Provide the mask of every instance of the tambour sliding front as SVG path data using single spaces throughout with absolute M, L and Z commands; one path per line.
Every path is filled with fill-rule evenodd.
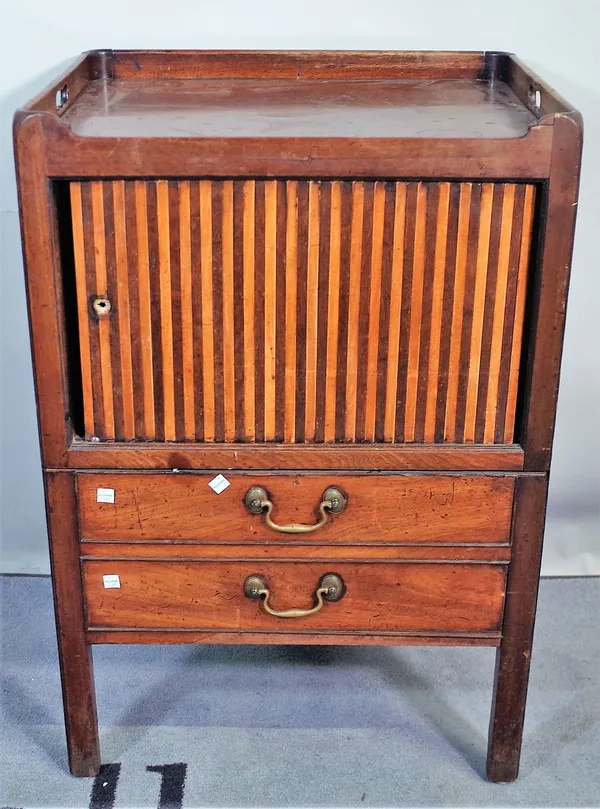
M 517 777 L 536 600 L 581 147 L 580 116 L 512 56 L 503 53 L 135 52 L 91 52 L 15 117 L 15 141 L 70 767 L 74 775 L 95 775 L 100 764 L 90 650 L 93 643 L 349 643 L 486 645 L 499 647 L 487 766 L 491 780 Z
M 513 444 L 522 333 L 535 193 L 533 184 L 364 181 L 233 180 L 159 181 L 76 182 L 70 184 L 83 392 L 85 437 L 115 440 L 318 443 L 387 442 Z

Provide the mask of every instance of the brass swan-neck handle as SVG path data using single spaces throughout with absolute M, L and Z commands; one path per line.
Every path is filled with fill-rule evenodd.
M 313 607 L 305 609 L 297 609 L 277 610 L 272 608 L 269 602 L 271 593 L 262 577 L 258 575 L 252 575 L 247 578 L 244 585 L 244 592 L 247 598 L 262 601 L 262 609 L 270 615 L 281 618 L 299 618 L 309 616 L 318 612 L 322 609 L 325 601 L 336 601 L 341 599 L 345 592 L 343 580 L 336 574 L 331 573 L 321 576 L 315 594 L 316 602 Z
M 245 497 L 245 505 L 252 514 L 264 514 L 266 524 L 270 529 L 283 533 L 298 534 L 312 532 L 322 527 L 327 523 L 329 514 L 337 514 L 342 512 L 346 505 L 346 499 L 339 489 L 330 486 L 325 492 L 319 505 L 321 517 L 317 522 L 311 525 L 294 523 L 281 525 L 272 520 L 271 515 L 274 507 L 265 489 L 259 486 L 253 486 L 248 491 Z

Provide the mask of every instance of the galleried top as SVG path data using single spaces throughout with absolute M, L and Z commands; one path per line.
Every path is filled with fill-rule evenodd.
M 295 78 L 257 78 L 117 79 L 91 82 L 64 119 L 74 133 L 82 136 L 155 137 L 353 137 L 362 138 L 385 137 L 520 137 L 536 120 L 534 114 L 524 106 L 507 83 L 474 78 L 446 79 L 414 78 L 349 78 L 304 79 Z
M 351 52 L 99 51 L 85 55 L 76 71 L 69 73 L 65 85 L 34 100 L 29 108 L 54 112 L 75 136 L 106 138 L 290 138 L 520 138 L 546 114 L 559 111 L 565 106 L 560 98 L 523 68 L 512 55 L 501 53 L 459 52 Z

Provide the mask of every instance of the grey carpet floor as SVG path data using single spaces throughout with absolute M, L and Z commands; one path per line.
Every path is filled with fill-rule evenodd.
M 155 646 L 95 647 L 94 654 L 103 761 L 121 767 L 106 768 L 101 780 L 72 778 L 67 771 L 50 583 L 45 577 L 0 577 L 3 691 L 0 745 L 0 805 L 4 807 L 129 807 L 170 809 L 199 807 L 378 806 L 600 807 L 600 579 L 546 580 L 542 582 L 520 780 L 510 785 L 490 785 L 483 778 L 494 659 L 494 650 L 470 648 Z M 169 775 L 182 782 L 182 769 L 187 771 L 184 788 L 169 789 Z M 171 764 L 186 764 L 188 768 L 160 770 Z

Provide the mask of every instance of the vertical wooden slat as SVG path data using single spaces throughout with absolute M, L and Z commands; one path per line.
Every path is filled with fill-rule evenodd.
M 172 291 L 171 286 L 170 243 L 170 226 L 168 188 L 168 181 L 161 180 L 156 182 L 159 258 L 159 274 L 162 366 L 164 418 L 164 428 L 165 440 L 172 441 L 176 439 L 174 384 L 173 349 Z
M 438 376 L 437 402 L 435 418 L 435 426 L 434 441 L 440 443 L 444 441 L 444 437 L 448 384 L 448 370 L 450 358 L 450 346 L 455 275 L 461 187 L 461 183 L 451 183 L 450 188 L 449 213 L 443 290 L 442 290 L 440 338 Z
M 352 216 L 352 182 L 343 180 L 340 187 L 341 201 L 340 270 L 340 282 L 338 312 L 338 354 L 336 360 L 336 393 L 335 442 L 345 441 L 347 361 L 349 288 L 350 257 Z
M 357 390 L 359 338 L 359 323 L 362 252 L 364 197 L 364 183 L 357 182 L 352 185 L 352 216 L 349 279 L 348 304 L 348 328 L 347 351 L 345 439 L 349 441 L 355 440 L 356 432 Z
M 113 190 L 113 183 L 109 181 L 102 183 L 105 250 L 104 250 L 107 284 L 112 306 L 109 322 L 109 336 L 111 359 L 112 397 L 115 432 L 110 438 L 116 440 L 121 440 L 125 438 L 122 399 L 120 320 L 120 301 L 118 295 L 118 280 L 116 262 L 115 229 Z M 103 428 L 97 435 L 106 435 Z M 98 327 L 98 336 L 100 331 Z
M 327 371 L 328 320 L 331 223 L 332 181 L 319 181 L 319 248 L 318 269 L 317 316 L 317 329 L 316 340 L 317 350 L 315 396 L 315 433 L 313 439 L 315 443 L 323 443 L 325 439 L 324 434 L 326 413 Z
M 215 440 L 215 381 L 214 358 L 214 330 L 212 246 L 212 181 L 202 180 L 200 184 L 201 255 L 202 315 L 203 367 L 203 375 L 204 387 L 203 393 L 204 411 L 204 441 L 211 442 Z
M 507 183 L 504 187 L 499 253 L 498 258 L 491 341 L 483 443 L 494 443 L 494 439 L 499 381 L 502 358 L 501 353 L 509 270 L 510 252 L 515 200 L 515 186 Z
M 492 344 L 494 333 L 494 317 L 498 276 L 502 272 L 499 266 L 501 251 L 501 243 L 503 219 L 503 212 L 506 184 L 494 184 L 488 260 L 486 266 L 486 283 L 481 347 L 479 353 L 479 370 L 476 400 L 476 406 L 473 441 L 478 444 L 484 443 L 484 436 L 488 390 L 490 379 L 492 352 Z
M 295 442 L 296 398 L 297 375 L 296 370 L 297 312 L 297 282 L 298 210 L 297 181 L 288 181 L 286 191 L 287 202 L 286 207 L 286 241 L 285 264 L 285 289 L 286 293 L 285 308 L 285 392 L 284 441 L 290 443 Z
M 150 313 L 151 329 L 154 395 L 155 441 L 165 441 L 164 426 L 164 398 L 161 321 L 161 297 L 159 264 L 160 258 L 158 226 L 159 217 L 158 212 L 157 188 L 155 181 L 148 181 L 146 197 L 147 203 L 148 255 L 150 260 L 149 277 L 150 299 Z
M 426 223 L 425 228 L 425 255 L 423 277 L 423 291 L 421 305 L 419 352 L 416 379 L 417 392 L 416 396 L 414 433 L 411 440 L 416 443 L 424 443 L 425 421 L 428 393 L 428 375 L 431 346 L 432 315 L 435 315 L 435 293 L 433 288 L 436 265 L 436 246 L 439 234 L 438 222 L 440 191 L 441 183 L 427 183 Z
M 455 275 L 450 342 L 446 412 L 444 438 L 446 442 L 455 442 L 456 417 L 459 380 L 460 352 L 462 336 L 463 310 L 468 248 L 468 238 L 470 223 L 470 215 L 472 188 L 470 183 L 461 184 L 459 207 L 459 213 Z
M 104 219 L 103 183 L 99 181 L 92 181 L 91 190 L 94 241 L 94 252 L 96 283 L 95 295 L 100 296 L 108 296 L 108 289 Z M 104 438 L 115 438 L 115 428 L 113 394 L 113 382 L 110 337 L 110 317 L 99 320 L 98 326 L 100 354 L 100 371 L 102 386 L 102 397 L 104 413 Z
M 121 367 L 121 380 L 124 439 L 135 439 L 135 410 L 134 401 L 129 290 L 129 272 L 126 233 L 125 189 L 123 181 L 114 181 L 113 187 L 114 229 L 118 298 L 119 340 Z
M 183 365 L 183 388 L 184 436 L 186 440 L 194 440 L 196 431 L 195 416 L 194 344 L 193 333 L 193 306 L 191 240 L 191 206 L 190 181 L 180 181 L 179 186 L 179 226 L 180 248 L 180 279 L 181 301 L 181 334 Z
M 224 441 L 233 441 L 236 433 L 235 426 L 235 387 L 234 320 L 234 238 L 233 215 L 233 181 L 224 181 L 223 186 L 222 209 L 222 280 L 223 314 L 222 318 L 223 326 L 223 387 L 224 409 Z
M 534 189 L 533 185 L 527 185 L 525 192 L 525 196 L 522 223 L 522 233 L 521 248 L 519 260 L 518 277 L 513 332 L 513 338 L 510 359 L 509 386 L 507 401 L 504 434 L 504 443 L 511 443 L 514 439 L 514 431 L 518 386 L 526 293 L 529 257 L 531 242 L 533 217 Z
M 308 253 L 306 299 L 306 356 L 305 397 L 305 441 L 309 442 L 314 440 L 316 424 L 316 398 L 318 309 L 319 269 L 319 244 L 320 232 L 319 209 L 320 186 L 318 182 L 311 181 L 309 187 L 308 214 Z
M 465 413 L 464 442 L 474 442 L 476 421 L 477 396 L 481 356 L 485 301 L 491 229 L 493 192 L 494 188 L 493 184 L 487 183 L 482 186 L 481 203 L 479 218 L 479 231 L 472 325 L 469 358 L 469 367 Z
M 458 370 L 458 385 L 455 420 L 455 442 L 464 443 L 465 418 L 470 357 L 472 327 L 474 307 L 474 300 L 477 271 L 477 263 L 480 223 L 480 211 L 482 187 L 482 183 L 474 183 L 472 187 L 469 230 L 468 235 L 466 271 L 462 308 L 462 329 Z
M 404 243 L 406 196 L 406 184 L 397 182 L 395 186 L 395 197 L 393 249 L 391 287 L 390 296 L 390 316 L 388 340 L 384 428 L 384 441 L 390 442 L 394 441 L 397 404 L 398 366 L 402 303 L 402 295 L 404 260 Z
M 325 413 L 324 442 L 331 442 L 335 440 L 336 415 L 337 356 L 338 352 L 340 285 L 341 241 L 341 208 L 342 202 L 340 181 L 334 181 L 331 185 L 329 250 L 329 275 L 327 325 Z
M 392 316 L 391 305 L 392 271 L 394 256 L 394 237 L 396 194 L 395 183 L 386 180 L 385 187 L 384 222 L 382 236 L 381 301 L 379 316 L 379 341 L 377 361 L 377 376 L 375 414 L 375 427 L 374 442 L 384 442 L 384 435 L 388 362 L 388 352 L 390 321 Z
M 367 368 L 369 321 L 369 306 L 371 298 L 371 249 L 373 241 L 373 204 L 375 196 L 375 182 L 370 180 L 363 183 L 364 189 L 362 247 L 358 316 L 358 352 L 356 386 L 356 425 L 355 440 L 361 442 L 365 441 L 365 410 L 367 395 Z
M 169 180 L 168 185 L 168 198 L 170 222 L 170 239 L 171 293 L 173 347 L 173 365 L 175 412 L 175 433 L 177 441 L 185 441 L 184 371 L 182 309 L 181 274 L 181 207 L 180 182 L 176 180 Z
M 139 316 L 140 323 L 143 388 L 143 403 L 145 438 L 150 439 L 155 437 L 154 373 L 153 367 L 151 297 L 149 259 L 148 221 L 147 198 L 147 187 L 145 182 L 135 180 L 136 222 L 138 253 Z
M 273 440 L 275 436 L 275 420 L 276 402 L 275 398 L 276 344 L 276 302 L 277 286 L 276 282 L 277 238 L 277 181 L 267 181 L 265 185 L 265 232 L 264 236 L 265 252 L 264 307 L 264 331 L 265 337 L 264 360 L 264 437 L 265 441 Z
M 381 289 L 385 203 L 385 183 L 377 182 L 374 187 L 372 226 L 370 291 L 369 306 L 369 324 L 367 342 L 367 364 L 364 437 L 366 441 L 373 441 L 375 436 L 376 397 L 378 368 Z
M 244 328 L 243 259 L 243 227 L 244 205 L 243 195 L 244 191 L 244 181 L 233 181 L 233 289 L 231 293 L 233 300 L 234 333 L 233 342 L 234 372 L 235 402 L 235 441 L 244 441 L 244 404 L 245 400 L 244 387 L 244 345 L 245 341 Z
M 190 227 L 192 282 L 192 298 L 191 303 L 193 334 L 193 357 L 194 403 L 195 440 L 204 442 L 204 381 L 203 358 L 202 295 L 201 247 L 202 241 L 200 215 L 200 183 L 196 181 L 190 181 Z
M 143 439 L 145 435 L 144 392 L 142 366 L 142 337 L 140 325 L 140 308 L 139 293 L 138 252 L 136 218 L 135 181 L 124 181 L 124 202 L 125 224 L 128 271 L 128 287 L 130 324 L 132 375 L 133 390 L 135 439 Z
M 286 182 L 277 179 L 276 210 L 276 339 L 275 364 L 275 441 L 280 442 L 284 441 L 286 385 L 285 373 L 286 367 L 286 299 L 287 295 L 286 284 L 286 242 L 287 220 L 286 211 L 287 203 Z
M 225 438 L 224 365 L 223 294 L 223 210 L 224 182 L 211 182 L 211 225 L 210 232 L 212 239 L 212 293 L 213 339 L 214 405 L 214 440 L 222 442 Z
M 88 313 L 88 321 L 90 349 L 90 356 L 92 364 L 92 382 L 91 391 L 93 400 L 94 426 L 93 436 L 99 439 L 106 435 L 102 391 L 101 365 L 100 361 L 101 357 L 99 337 L 99 322 L 93 311 L 91 303 L 97 289 L 94 230 L 90 182 L 81 183 L 82 212 L 83 216 L 83 232 L 85 267 L 85 281 L 87 293 Z
M 401 316 L 402 327 L 400 331 L 396 401 L 396 411 L 394 433 L 394 440 L 398 442 L 404 442 L 405 413 L 406 391 L 409 346 L 412 279 L 414 263 L 414 257 L 418 182 L 407 182 L 406 187 L 403 269 L 401 300 Z
M 296 314 L 297 335 L 296 340 L 296 378 L 295 411 L 295 441 L 303 444 L 305 433 L 306 356 L 307 290 L 308 239 L 308 218 L 305 214 L 308 210 L 309 182 L 299 182 L 297 189 L 298 219 L 297 246 L 297 271 L 296 294 L 297 301 Z
M 365 425 L 367 382 L 367 368 L 368 346 L 371 274 L 373 228 L 373 214 L 375 181 L 364 181 L 364 191 L 361 272 L 359 296 L 358 335 L 359 335 L 357 369 L 356 420 L 355 441 L 360 442 L 365 441 Z
M 93 385 L 89 329 L 89 315 L 88 302 L 89 294 L 86 281 L 86 267 L 81 184 L 73 181 L 70 185 L 71 208 L 76 286 L 81 369 L 85 434 L 89 437 L 95 434 L 95 428 L 92 385 Z
M 254 250 L 254 341 L 255 351 L 254 355 L 255 395 L 255 433 L 254 440 L 260 443 L 264 442 L 264 429 L 265 417 L 264 413 L 265 397 L 265 261 L 265 180 L 257 180 L 255 188 Z
M 415 431 L 418 379 L 422 320 L 423 290 L 426 248 L 425 240 L 427 213 L 427 185 L 419 182 L 417 193 L 417 201 L 414 248 L 409 335 L 408 362 L 406 389 L 405 420 L 404 439 L 407 443 L 414 441 Z
M 255 218 L 255 180 L 244 181 L 243 241 L 243 283 L 244 307 L 244 436 L 247 441 L 253 441 L 255 436 L 255 331 L 254 327 L 255 289 L 255 240 L 254 236 Z
M 442 314 L 446 265 L 446 251 L 447 247 L 450 193 L 450 183 L 441 183 L 439 187 L 439 193 L 435 250 L 433 286 L 430 292 L 432 298 L 429 355 L 427 382 L 426 388 L 427 392 L 425 416 L 424 441 L 430 443 L 434 441 L 440 365 Z

